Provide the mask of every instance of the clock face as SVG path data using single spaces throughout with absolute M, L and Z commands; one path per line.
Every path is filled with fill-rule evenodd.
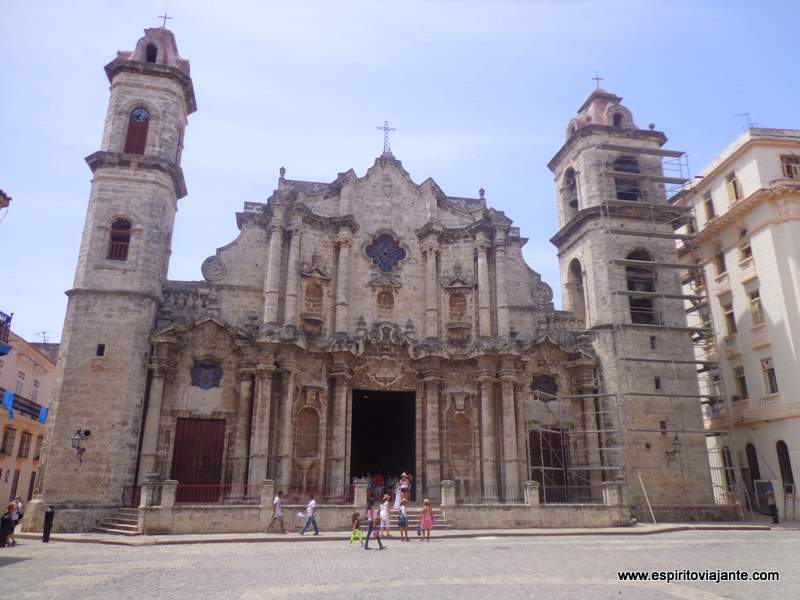
M 131 114 L 132 119 L 136 122 L 141 124 L 149 120 L 149 112 L 144 107 L 140 107 L 135 109 Z

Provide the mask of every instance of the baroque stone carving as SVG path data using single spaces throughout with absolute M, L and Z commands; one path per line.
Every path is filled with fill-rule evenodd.
M 215 363 L 204 361 L 204 362 L 195 362 L 191 369 L 191 385 L 206 390 L 216 387 L 219 387 L 222 375 L 222 370 L 221 366 Z
M 210 282 L 217 282 L 223 279 L 227 273 L 227 269 L 224 263 L 216 256 L 207 257 L 202 264 L 201 269 L 202 274 L 205 279 Z

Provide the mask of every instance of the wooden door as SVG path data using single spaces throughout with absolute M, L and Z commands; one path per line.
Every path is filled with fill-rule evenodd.
M 173 455 L 171 478 L 179 482 L 177 502 L 203 502 L 216 501 L 222 494 L 221 480 L 225 432 L 225 419 L 179 418 L 177 422 Z

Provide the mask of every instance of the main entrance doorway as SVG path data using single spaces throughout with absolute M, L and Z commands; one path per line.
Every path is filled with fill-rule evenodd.
M 178 418 L 177 423 L 171 472 L 171 478 L 178 481 L 177 502 L 203 502 L 214 501 L 221 491 L 218 486 L 221 482 L 223 453 L 225 434 L 225 420 L 214 419 Z
M 403 392 L 354 389 L 352 393 L 352 428 L 350 473 L 352 477 L 362 477 L 369 473 L 373 475 L 380 471 L 384 477 L 391 476 L 399 477 L 402 472 L 411 472 L 416 478 L 415 467 L 416 429 L 415 416 L 416 412 L 414 392 Z

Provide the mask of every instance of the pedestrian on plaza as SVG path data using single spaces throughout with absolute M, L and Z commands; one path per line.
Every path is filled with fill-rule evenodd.
M 0 520 L 0 548 L 15 543 L 13 539 L 13 527 L 12 525 L 13 521 L 12 514 L 16 509 L 16 504 L 13 502 L 9 502 L 6 507 Z
M 407 501 L 409 497 L 410 481 L 408 475 L 404 472 L 401 476 L 400 481 L 400 485 L 401 499 L 406 499 Z
M 280 522 L 281 533 L 286 533 L 283 514 L 283 491 L 278 491 L 278 492 L 273 501 L 272 510 L 271 521 L 266 529 L 266 533 L 270 533 L 273 526 L 276 522 Z
M 433 515 L 430 500 L 426 498 L 423 502 L 423 507 L 421 516 L 420 527 L 422 534 L 420 541 L 430 541 L 430 532 L 434 525 Z
M 366 512 L 366 516 L 368 523 L 368 529 L 364 546 L 365 551 L 369 549 L 368 544 L 373 531 L 378 542 L 380 551 L 384 548 L 380 534 L 380 520 L 379 512 L 374 509 L 374 501 L 368 500 Z
M 312 493 L 309 497 L 309 501 L 306 508 L 306 520 L 304 526 L 301 531 L 299 535 L 303 535 L 310 525 L 313 526 L 315 532 L 314 535 L 316 536 L 320 534 L 320 532 L 315 519 L 316 509 L 316 502 Z
M 364 536 L 361 531 L 360 526 L 360 520 L 358 512 L 354 512 L 351 517 L 352 525 L 352 532 L 350 540 L 349 545 L 357 538 L 360 542 L 361 546 L 364 546 Z
M 408 535 L 408 524 L 407 507 L 408 501 L 405 499 L 403 499 L 400 504 L 399 513 L 399 525 L 401 541 L 410 541 Z
M 400 488 L 400 480 L 395 480 L 393 490 L 394 497 L 393 506 L 394 510 L 400 510 L 401 503 L 402 499 Z
M 375 493 L 376 498 L 381 498 L 384 490 L 385 482 L 383 475 L 380 470 L 379 470 L 375 477 L 374 481 Z
M 367 473 L 366 477 L 367 485 L 367 495 L 368 499 L 374 498 L 374 480 L 371 474 Z
M 380 522 L 381 534 L 385 534 L 386 537 L 391 537 L 390 532 L 390 494 L 384 494 L 380 507 Z
M 766 498 L 769 514 L 771 515 L 773 524 L 778 524 L 779 522 L 778 510 L 774 494 L 771 488 L 766 493 Z

